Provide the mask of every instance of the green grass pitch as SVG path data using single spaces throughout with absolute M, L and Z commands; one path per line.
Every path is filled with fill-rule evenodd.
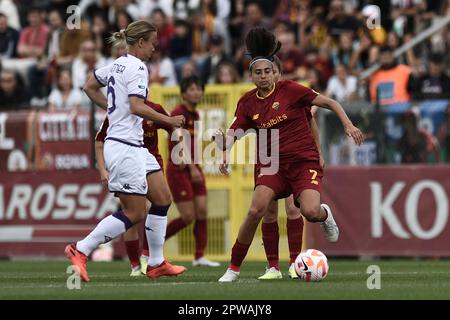
M 220 284 L 216 282 L 225 270 L 225 264 L 219 268 L 193 267 L 186 263 L 188 270 L 181 276 L 149 281 L 146 277 L 130 278 L 128 264 L 124 261 L 117 261 L 109 263 L 88 263 L 88 269 L 91 279 L 90 283 L 81 283 L 81 289 L 68 290 L 66 286 L 67 277 L 66 270 L 70 263 L 62 261 L 43 262 L 21 261 L 16 262 L 0 261 L 0 299 L 93 299 L 200 299 L 204 300 L 215 299 L 227 300 L 264 299 L 424 299 L 450 299 L 450 261 L 446 260 L 437 261 L 433 260 L 414 261 L 410 260 L 380 260 L 368 261 L 329 259 L 330 271 L 326 279 L 319 283 L 308 283 L 298 280 L 292 280 L 287 277 L 285 262 L 283 266 L 283 279 L 274 281 L 258 281 L 257 277 L 263 273 L 265 266 L 264 262 L 244 262 L 238 283 Z M 378 265 L 381 270 L 381 290 L 368 290 L 367 285 L 367 269 L 368 265 Z

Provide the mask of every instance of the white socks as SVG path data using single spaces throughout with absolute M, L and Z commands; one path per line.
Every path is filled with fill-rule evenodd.
M 146 219 L 145 226 L 145 230 L 148 244 L 149 248 L 150 256 L 148 260 L 148 266 L 157 266 L 161 264 L 164 260 L 163 245 L 164 245 L 167 223 L 167 216 L 163 216 L 148 214 Z
M 100 221 L 93 231 L 86 237 L 82 240 L 77 242 L 76 246 L 77 250 L 88 256 L 99 244 L 106 243 L 117 237 L 126 231 L 132 225 L 128 218 L 124 215 L 122 211 L 109 216 Z

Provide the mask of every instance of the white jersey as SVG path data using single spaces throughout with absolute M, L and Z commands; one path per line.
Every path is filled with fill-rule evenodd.
M 136 96 L 146 100 L 148 92 L 148 71 L 146 66 L 141 60 L 130 54 L 125 54 L 110 64 L 94 71 L 94 76 L 100 84 L 107 87 L 108 112 L 109 126 L 107 132 L 106 140 L 114 140 L 136 146 L 143 146 L 143 138 L 142 117 L 130 113 L 129 97 Z

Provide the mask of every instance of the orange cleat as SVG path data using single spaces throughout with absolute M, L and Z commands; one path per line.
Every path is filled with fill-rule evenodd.
M 70 260 L 77 270 L 82 280 L 83 281 L 88 283 L 89 279 L 86 266 L 87 260 L 87 256 L 77 250 L 75 244 L 68 244 L 65 249 L 65 253 L 68 259 Z
M 158 278 L 162 276 L 177 276 L 182 273 L 187 269 L 183 266 L 181 266 L 173 265 L 165 259 L 159 266 L 155 267 L 148 266 L 146 274 L 150 279 L 154 279 Z

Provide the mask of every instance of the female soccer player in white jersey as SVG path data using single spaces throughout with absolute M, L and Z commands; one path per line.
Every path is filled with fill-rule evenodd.
M 119 197 L 123 210 L 103 219 L 87 237 L 75 244 L 68 245 L 65 250 L 66 255 L 77 268 L 83 281 L 89 281 L 86 265 L 88 255 L 100 244 L 108 242 L 122 234 L 132 226 L 145 218 L 147 193 L 153 205 L 148 213 L 146 221 L 146 230 L 151 256 L 148 261 L 147 276 L 152 279 L 164 275 L 177 275 L 185 271 L 185 267 L 172 265 L 163 258 L 163 245 L 167 222 L 167 212 L 171 202 L 170 193 L 158 163 L 143 145 L 143 118 L 174 127 L 181 127 L 184 123 L 184 116 L 168 117 L 149 108 L 144 102 L 147 96 L 148 70 L 143 62 L 149 59 L 154 51 L 157 38 L 156 28 L 150 23 L 145 21 L 137 21 L 128 25 L 126 29 L 113 34 L 111 41 L 115 43 L 125 41 L 128 46 L 128 53 L 117 59 L 109 65 L 95 71 L 85 85 L 84 90 L 93 102 L 108 112 L 109 126 L 104 145 L 104 158 L 109 175 L 108 188 Z M 100 90 L 102 86 L 107 86 L 107 98 Z

